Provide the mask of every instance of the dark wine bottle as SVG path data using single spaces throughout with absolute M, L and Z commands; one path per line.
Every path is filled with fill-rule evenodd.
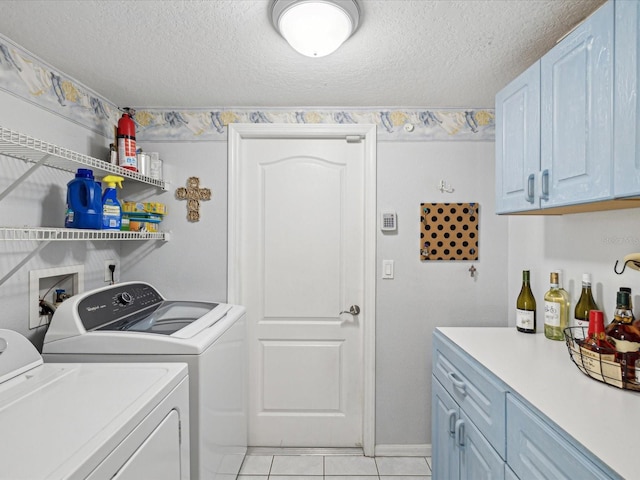
M 516 327 L 519 332 L 528 333 L 536 333 L 536 302 L 530 287 L 530 270 L 524 270 L 521 290 L 517 299 L 516 306 Z

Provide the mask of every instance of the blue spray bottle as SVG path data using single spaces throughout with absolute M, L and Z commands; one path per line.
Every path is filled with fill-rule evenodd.
M 122 189 L 122 185 L 123 177 L 113 175 L 109 175 L 102 178 L 102 181 L 108 185 L 102 196 L 102 229 L 111 230 L 121 230 L 122 212 L 121 205 L 117 198 L 116 183 Z

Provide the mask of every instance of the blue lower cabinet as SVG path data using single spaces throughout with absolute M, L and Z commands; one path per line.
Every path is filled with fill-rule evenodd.
M 507 397 L 507 462 L 511 468 L 521 480 L 536 479 L 547 479 L 551 480 L 570 479 L 590 480 L 595 479 L 608 479 L 613 478 L 601 470 L 562 435 L 555 430 L 545 421 L 510 393 Z
M 504 461 L 493 448 L 479 430 L 435 377 L 432 377 L 432 424 L 433 428 L 432 437 L 432 464 L 433 468 L 432 477 L 435 480 L 504 480 Z
M 432 377 L 432 473 L 433 480 L 460 479 L 460 467 L 459 452 L 455 437 L 455 427 L 460 417 L 460 413 L 458 405 L 442 386 L 435 377 Z
M 586 450 L 548 418 L 528 404 L 527 400 L 513 391 L 499 378 L 436 329 L 433 338 L 432 412 L 432 463 L 434 480 L 528 480 L 533 479 L 562 480 L 581 480 L 622 479 L 612 469 Z M 476 407 L 485 404 L 481 410 Z M 478 417 L 480 411 L 485 413 Z
M 468 418 L 461 410 L 461 419 L 459 420 L 457 436 L 461 445 L 459 445 L 460 453 L 460 479 L 465 480 L 499 480 L 504 479 L 504 474 L 505 462 L 496 452 L 474 424 Z

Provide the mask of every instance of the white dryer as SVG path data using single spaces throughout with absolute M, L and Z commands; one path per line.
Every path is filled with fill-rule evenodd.
M 126 282 L 75 295 L 62 303 L 53 316 L 44 341 L 43 354 L 45 362 L 186 362 L 189 368 L 191 453 L 191 477 L 197 480 L 234 479 L 238 473 L 247 449 L 246 333 L 245 308 L 229 304 L 185 301 L 166 301 L 151 284 L 141 282 Z
M 0 478 L 8 480 L 64 479 L 73 480 L 189 479 L 188 388 L 187 366 L 183 364 L 54 364 L 44 364 L 41 356 L 27 339 L 14 331 L 0 329 L 0 431 L 3 437 L 0 452 Z

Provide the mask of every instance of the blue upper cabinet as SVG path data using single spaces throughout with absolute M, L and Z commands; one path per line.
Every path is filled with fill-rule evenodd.
M 537 177 L 540 167 L 540 61 L 536 63 L 514 80 L 496 95 L 496 213 L 518 212 L 540 207 L 539 196 L 537 190 Z
M 597 201 L 612 198 L 613 144 L 613 59 L 614 3 L 608 2 L 595 12 L 541 59 L 541 154 L 540 195 L 542 208 Z
M 637 112 L 640 107 L 638 96 L 638 80 L 640 76 L 640 63 L 638 57 L 640 53 L 640 2 L 634 1 L 618 1 L 615 6 L 615 62 L 614 147 L 615 195 L 620 197 L 640 195 L 640 119 Z

